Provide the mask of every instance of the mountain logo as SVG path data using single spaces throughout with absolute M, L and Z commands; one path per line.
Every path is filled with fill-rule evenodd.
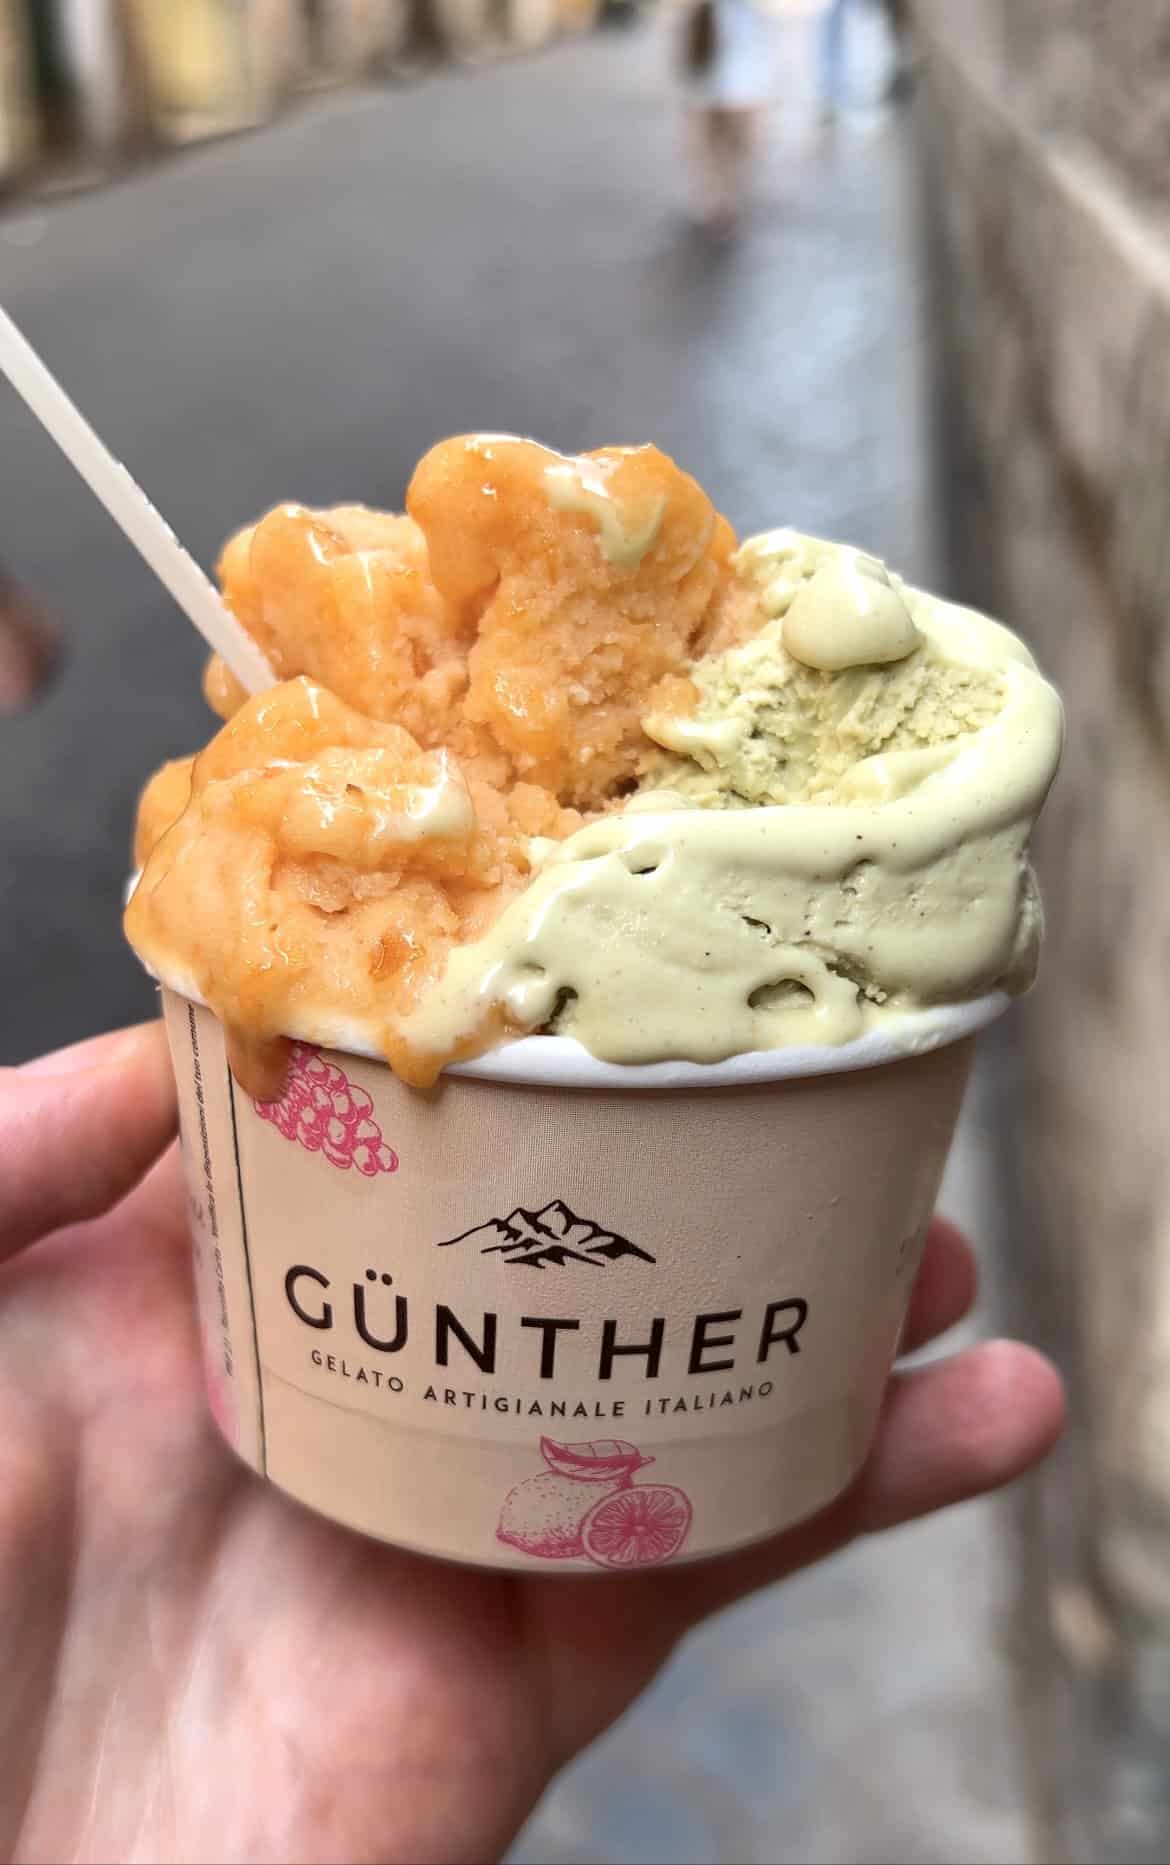
M 442 1241 L 439 1247 L 476 1246 L 482 1255 L 499 1254 L 506 1263 L 543 1270 L 551 1266 L 562 1267 L 572 1263 L 601 1268 L 622 1258 L 631 1257 L 655 1264 L 655 1256 L 623 1236 L 578 1216 L 559 1198 L 535 1213 L 518 1207 L 506 1218 L 492 1219 L 456 1237 Z

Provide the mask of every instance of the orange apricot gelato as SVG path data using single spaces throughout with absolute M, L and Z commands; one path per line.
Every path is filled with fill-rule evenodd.
M 200 755 L 163 766 L 140 801 L 135 855 L 143 873 L 126 913 L 129 941 L 161 973 L 180 976 L 236 1033 L 236 1062 L 259 1085 L 268 1044 L 298 1029 L 369 1030 L 406 1080 L 433 1078 L 435 1061 L 416 1057 L 396 1033 L 404 1014 L 441 972 L 451 947 L 477 938 L 531 877 L 533 839 L 561 839 L 629 794 L 652 747 L 639 725 L 652 693 L 660 709 L 686 708 L 694 694 L 680 671 L 713 643 L 734 640 L 754 606 L 729 564 L 736 538 L 696 482 L 654 447 L 609 448 L 569 461 L 528 440 L 475 436 L 442 442 L 419 463 L 403 517 L 347 505 L 320 512 L 283 504 L 229 541 L 219 567 L 225 599 L 267 657 L 282 683 L 250 700 L 218 658 L 210 662 L 204 691 L 227 723 Z

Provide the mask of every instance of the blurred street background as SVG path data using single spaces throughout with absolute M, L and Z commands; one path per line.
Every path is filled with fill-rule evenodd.
M 986 1288 L 975 1331 L 1009 1326 L 1055 1351 L 1073 1388 L 1074 1429 L 1047 1470 L 1013 1492 L 860 1547 L 704 1629 L 629 1717 L 556 1785 L 515 1848 L 520 1861 L 1156 1861 L 1170 1854 L 1170 1201 L 1164 977 L 1170 944 L 1170 233 L 1170 30 L 1161 8 L 1066 0 L 771 1 L 769 107 L 738 221 L 713 219 L 695 198 L 678 70 L 679 9 L 632 0 L 0 0 L 0 300 L 205 565 L 234 527 L 281 499 L 400 506 L 411 464 L 438 437 L 475 428 L 530 433 L 565 450 L 653 439 L 698 476 L 741 533 L 784 522 L 875 549 L 911 579 L 1000 613 L 1029 638 L 1069 698 L 1072 746 L 1039 851 L 1052 928 L 1041 990 L 984 1052 L 943 1199 L 980 1239 Z M 117 924 L 136 793 L 149 770 L 208 737 L 198 641 L 13 396 L 0 387 L 0 568 L 58 640 L 57 668 L 38 704 L 0 717 L 1 1063 L 150 1012 L 151 995 Z

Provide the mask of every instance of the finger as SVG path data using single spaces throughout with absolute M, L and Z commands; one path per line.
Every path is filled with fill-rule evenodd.
M 890 1528 L 1004 1486 L 1046 1455 L 1063 1428 L 1065 1405 L 1061 1376 L 1045 1357 L 1019 1342 L 995 1341 L 980 1344 L 914 1372 L 896 1374 L 889 1384 L 873 1449 L 858 1479 L 838 1502 L 774 1546 L 781 1574 L 789 1572 L 863 1534 Z
M 888 1390 L 881 1427 L 854 1496 L 861 1533 L 881 1530 L 995 1489 L 1015 1479 L 1046 1454 L 1061 1433 L 1065 1414 L 1064 1388 L 1058 1372 L 1042 1354 L 1020 1342 L 999 1340 L 986 1342 L 915 1372 L 898 1374 Z
M 152 1024 L 98 1038 L 19 1068 L 0 1070 L 0 1260 L 64 1225 L 94 1217 L 113 1206 L 132 1189 L 172 1136 L 176 1119 L 175 1093 L 162 1025 Z
M 71 1074 L 114 1059 L 124 1045 L 132 1045 L 143 1033 L 156 1027 L 152 1022 L 87 1038 L 32 1058 L 20 1065 L 20 1073 L 27 1077 Z
M 921 1266 L 914 1286 L 899 1352 L 907 1354 L 928 1343 L 965 1317 L 973 1305 L 977 1286 L 976 1260 L 970 1245 L 956 1226 L 945 1218 L 937 1217 L 931 1223 Z
M 1040 1353 L 1017 1342 L 995 1341 L 976 1346 L 916 1371 L 893 1376 L 874 1446 L 860 1477 L 839 1500 L 803 1525 L 713 1567 L 670 1576 L 681 1587 L 689 1614 L 704 1615 L 835 1551 L 860 1534 L 886 1529 L 995 1489 L 1015 1479 L 1043 1457 L 1058 1438 L 1064 1422 L 1064 1393 L 1059 1373 Z

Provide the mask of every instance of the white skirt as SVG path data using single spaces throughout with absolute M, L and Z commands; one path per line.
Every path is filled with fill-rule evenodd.
M 773 22 L 749 0 L 714 0 L 715 22 L 715 54 L 705 71 L 687 75 L 687 99 L 696 106 L 731 109 L 745 109 L 763 106 L 771 100 L 774 81 L 775 41 Z

